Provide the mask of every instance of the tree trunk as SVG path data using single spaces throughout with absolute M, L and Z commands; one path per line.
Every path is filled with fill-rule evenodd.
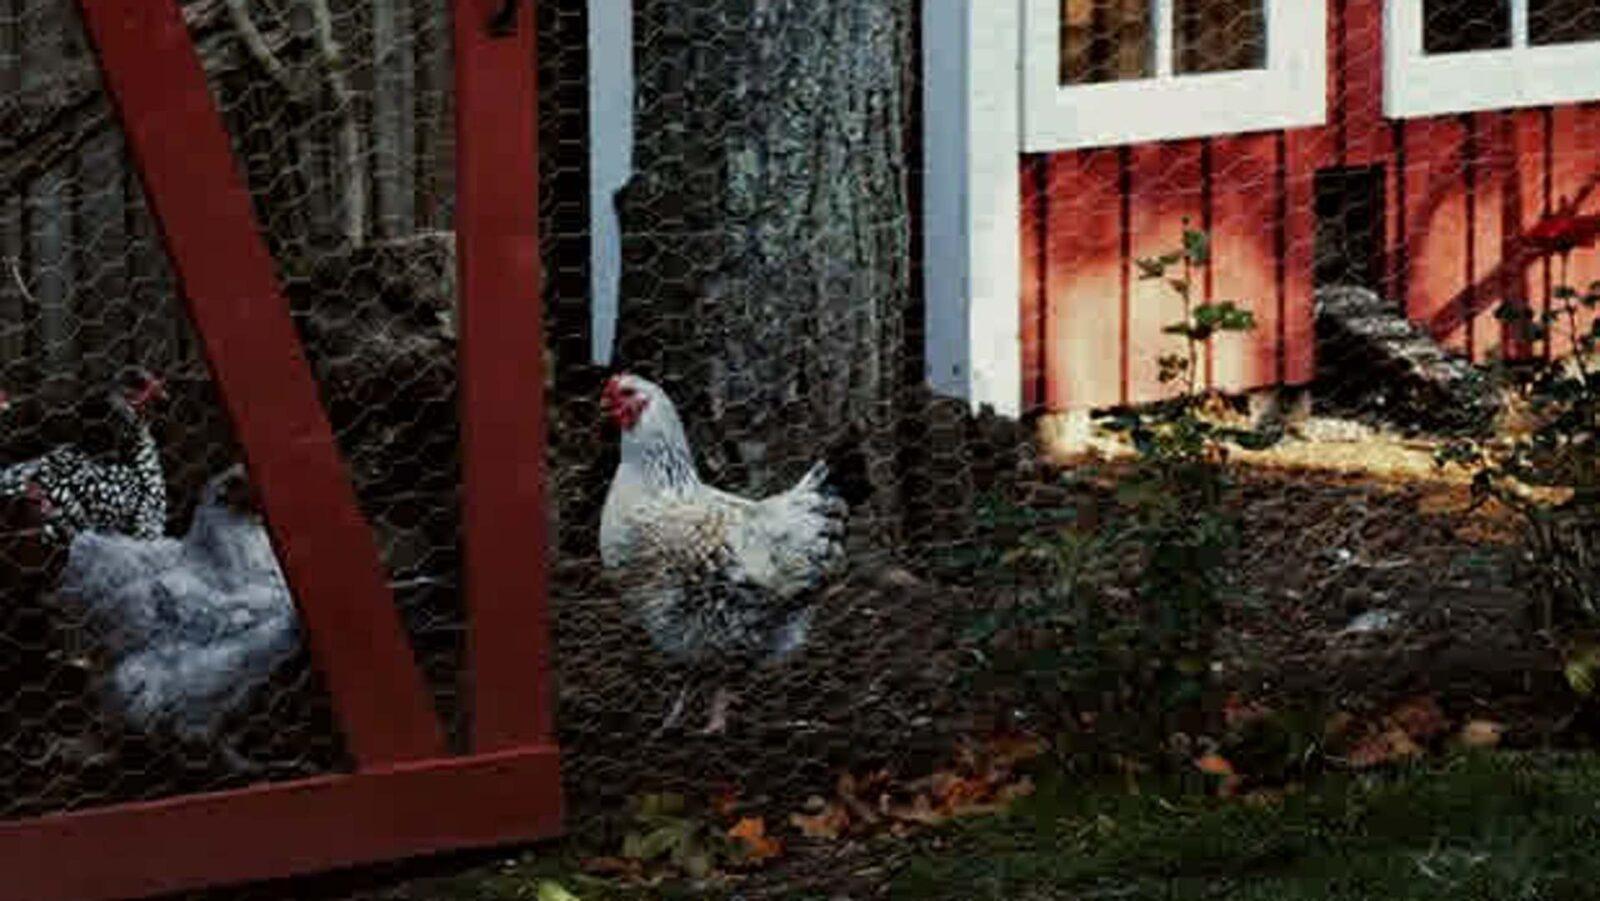
M 852 425 L 868 438 L 880 513 L 890 512 L 894 429 L 910 354 L 905 327 L 913 299 L 907 134 L 914 73 L 910 47 L 915 3 L 898 0 L 636 0 L 635 54 L 638 83 L 634 177 L 618 199 L 623 231 L 623 268 L 617 361 L 661 383 L 677 401 L 707 477 L 730 489 L 755 492 L 780 488 Z

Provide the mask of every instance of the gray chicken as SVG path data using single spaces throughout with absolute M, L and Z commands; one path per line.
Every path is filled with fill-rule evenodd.
M 125 725 L 148 734 L 171 734 L 182 740 L 212 743 L 235 769 L 253 769 L 219 733 L 226 716 L 239 708 L 299 646 L 298 616 L 242 467 L 236 466 L 210 479 L 184 538 L 148 540 L 90 531 L 79 533 L 72 541 L 59 592 L 65 603 L 80 604 L 97 631 L 109 668 L 103 687 L 106 705 Z

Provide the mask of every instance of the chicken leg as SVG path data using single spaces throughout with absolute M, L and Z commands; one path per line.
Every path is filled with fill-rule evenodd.
M 652 734 L 653 739 L 677 727 L 682 720 L 688 702 L 694 693 L 694 685 L 692 681 L 686 683 L 675 698 L 662 722 Z
M 731 707 L 737 696 L 729 689 L 719 686 L 714 692 L 710 709 L 710 717 L 707 724 L 701 732 L 705 735 L 722 735 L 727 731 L 728 715 Z

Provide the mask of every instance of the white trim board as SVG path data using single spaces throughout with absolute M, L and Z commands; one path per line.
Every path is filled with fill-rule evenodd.
M 1386 11 L 1385 34 L 1384 111 L 1391 119 L 1563 104 L 1600 99 L 1600 42 L 1539 46 L 1529 45 L 1527 0 L 1512 0 L 1512 48 L 1429 55 L 1424 52 L 1424 24 L 1422 0 L 1391 0 Z
M 923 196 L 923 280 L 926 309 L 925 349 L 928 381 L 934 392 L 968 401 L 975 408 L 989 404 L 999 415 L 1020 416 L 1022 405 L 1021 317 L 1020 78 L 1021 5 L 1015 0 L 923 0 L 923 123 L 925 164 Z
M 1021 0 L 1025 10 L 1023 26 L 1023 134 L 1026 151 L 1053 151 L 1110 146 L 1319 125 L 1326 123 L 1327 83 L 1326 0 L 1266 0 L 1267 67 L 1258 70 L 1184 75 L 1173 72 L 1173 32 L 1174 0 L 1151 0 L 1157 48 L 1153 77 L 1097 84 L 1067 85 L 1059 84 L 1061 9 L 1060 0 Z
M 602 366 L 611 362 L 620 300 L 621 230 L 614 199 L 631 176 L 634 133 L 634 103 L 633 20 L 632 0 L 588 0 L 588 46 L 590 190 L 589 216 L 591 265 L 591 359 Z

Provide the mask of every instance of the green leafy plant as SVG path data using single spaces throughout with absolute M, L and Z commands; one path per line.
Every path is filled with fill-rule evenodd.
M 624 834 L 621 857 L 644 864 L 667 864 L 694 878 L 702 878 L 724 863 L 741 860 L 740 848 L 711 823 L 690 813 L 683 795 L 671 793 L 643 795 L 636 800 L 633 827 Z
M 1439 465 L 1465 467 L 1473 473 L 1474 504 L 1496 502 L 1516 512 L 1523 523 L 1527 550 L 1532 560 L 1527 572 L 1538 601 L 1538 622 L 1563 652 L 1568 683 L 1582 696 L 1593 693 L 1600 668 L 1600 371 L 1595 368 L 1594 353 L 1600 338 L 1600 319 L 1584 324 L 1600 307 L 1600 281 L 1583 291 L 1564 284 L 1553 291 L 1549 309 L 1537 314 L 1521 305 L 1501 305 L 1496 314 L 1529 342 L 1563 343 L 1572 349 L 1569 355 L 1546 354 L 1522 363 L 1518 372 L 1502 365 L 1517 416 L 1514 425 L 1492 439 L 1462 439 L 1451 442 L 1437 453 Z
M 1181 349 L 1160 357 L 1158 377 L 1177 390 L 1173 399 L 1144 408 L 1121 411 L 1102 420 L 1111 429 L 1128 435 L 1137 459 L 1115 488 L 1116 517 L 1090 529 L 1056 526 L 1025 533 L 997 563 L 1027 585 L 1016 605 L 988 612 L 968 631 L 988 669 L 1010 677 L 1058 722 L 1093 725 L 1101 738 L 1120 736 L 1147 751 L 1173 732 L 1197 729 L 1215 706 L 1207 703 L 1231 555 L 1239 536 L 1236 517 L 1227 507 L 1229 445 L 1266 447 L 1276 436 L 1219 425 L 1205 416 L 1207 394 L 1201 384 L 1201 352 L 1218 334 L 1254 329 L 1254 315 L 1234 302 L 1196 302 L 1196 277 L 1210 262 L 1210 241 L 1186 224 L 1180 249 L 1136 262 L 1140 279 L 1164 281 L 1182 300 L 1183 317 L 1163 330 L 1183 341 Z M 1129 559 L 1139 571 L 1132 591 L 1108 583 Z

